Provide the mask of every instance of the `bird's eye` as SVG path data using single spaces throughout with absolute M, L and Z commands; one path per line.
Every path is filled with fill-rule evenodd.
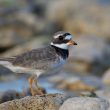
M 59 40 L 63 40 L 63 36 L 59 36 Z
M 72 35 L 70 33 L 65 33 L 64 36 Z

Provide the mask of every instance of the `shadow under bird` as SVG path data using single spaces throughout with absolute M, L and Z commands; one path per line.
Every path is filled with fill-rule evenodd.
M 76 42 L 72 40 L 72 36 L 71 34 L 66 32 L 61 31 L 54 34 L 53 39 L 49 45 L 43 48 L 35 49 L 32 50 L 17 56 L 12 57 L 8 58 L 1 58 L 0 61 L 0 65 L 2 65 L 7 68 L 16 73 L 27 73 L 31 74 L 31 76 L 28 80 L 29 83 L 32 96 L 34 96 L 35 92 L 32 85 L 34 84 L 37 90 L 37 92 L 40 96 L 41 95 L 43 94 L 41 90 L 39 88 L 37 84 L 37 79 L 41 74 L 45 74 L 50 71 L 50 72 L 55 70 L 56 69 L 61 68 L 61 67 L 66 61 L 69 55 L 69 47 L 72 45 L 77 45 L 77 43 Z

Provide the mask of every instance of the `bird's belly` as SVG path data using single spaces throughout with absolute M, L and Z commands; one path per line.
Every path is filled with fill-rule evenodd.
M 8 63 L 6 62 L 2 64 L 3 66 L 7 68 L 16 73 L 27 73 L 33 75 L 33 74 L 38 76 L 36 77 L 38 77 L 42 74 L 49 73 L 47 72 L 51 73 L 55 72 L 54 73 L 60 70 L 58 69 L 61 69 L 62 65 L 67 61 L 61 58 L 59 58 L 53 62 L 48 63 L 47 65 L 47 62 L 44 66 L 44 68 L 39 68 L 35 69 L 22 67 L 13 65 L 14 64 Z
M 66 62 L 67 61 L 61 58 L 59 59 L 52 64 L 51 65 L 51 66 L 52 69 L 61 68 Z
M 37 75 L 37 77 L 41 75 L 43 72 L 44 74 L 44 70 L 40 69 L 35 69 L 22 67 L 13 65 L 11 63 L 7 63 L 5 64 L 4 62 L 3 66 L 9 69 L 15 73 L 26 73 L 32 75 Z
M 62 68 L 63 65 L 65 64 L 66 60 L 61 59 L 59 60 L 54 61 L 56 62 L 52 62 L 48 65 L 49 67 L 50 68 L 46 70 L 48 71 L 44 72 L 49 75 L 55 74 L 59 72 Z

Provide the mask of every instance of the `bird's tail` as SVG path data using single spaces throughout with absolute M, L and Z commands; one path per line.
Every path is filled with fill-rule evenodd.
M 4 65 L 3 66 L 7 65 L 11 63 L 15 57 L 12 57 L 8 58 L 0 58 L 0 65 Z
M 0 58 L 0 61 L 12 61 L 13 59 L 13 57 L 9 58 Z

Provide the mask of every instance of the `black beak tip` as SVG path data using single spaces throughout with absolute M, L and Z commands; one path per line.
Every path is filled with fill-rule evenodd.
M 74 44 L 75 45 L 77 45 L 76 41 Z

